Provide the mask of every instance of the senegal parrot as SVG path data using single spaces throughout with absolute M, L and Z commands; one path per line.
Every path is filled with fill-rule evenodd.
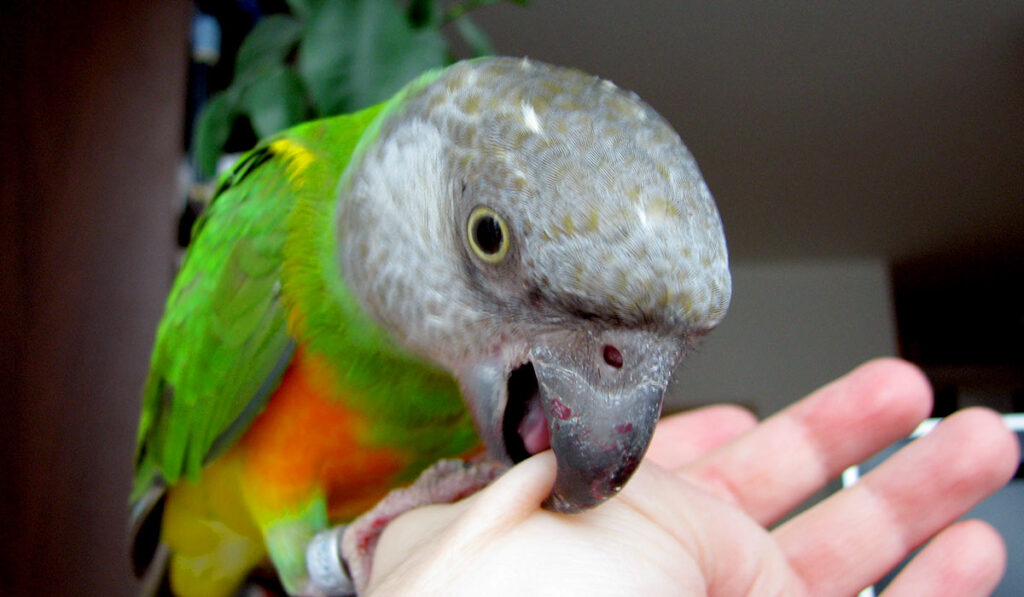
M 732 292 L 720 216 L 693 158 L 667 122 L 633 94 L 582 72 L 516 58 L 470 60 L 423 75 L 384 103 L 353 114 L 304 123 L 263 141 L 226 173 L 206 213 L 202 216 L 159 325 L 142 403 L 132 500 L 137 531 L 160 539 L 134 546 L 139 568 L 163 554 L 172 591 L 183 596 L 231 596 L 253 570 L 269 562 L 289 595 L 332 594 L 311 575 L 306 549 L 318 534 L 360 514 L 441 458 L 484 458 L 509 466 L 550 447 L 557 458 L 557 480 L 545 507 L 567 514 L 595 506 L 621 490 L 642 458 L 654 430 L 670 374 L 689 347 L 723 318 Z

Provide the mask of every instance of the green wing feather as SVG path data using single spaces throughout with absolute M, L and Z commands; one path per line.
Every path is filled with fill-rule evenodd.
M 158 331 L 144 394 L 137 439 L 136 470 L 133 500 L 157 483 L 173 484 L 182 476 L 196 477 L 204 464 L 239 437 L 275 389 L 295 347 L 288 331 L 286 305 L 282 298 L 282 273 L 289 215 L 298 200 L 290 157 L 274 152 L 273 141 L 287 139 L 316 149 L 310 153 L 329 167 L 314 169 L 325 180 L 305 181 L 305 188 L 318 187 L 330 194 L 362 133 L 379 110 L 379 106 L 353 115 L 306 123 L 270 139 L 244 156 L 225 177 L 203 217 L 196 224 L 193 243 L 172 288 Z
M 281 254 L 286 233 L 283 223 L 292 202 L 287 179 L 274 164 L 268 148 L 262 147 L 245 156 L 228 177 L 196 228 L 195 238 L 173 287 L 159 328 L 144 393 L 138 437 L 136 492 L 151 483 L 155 472 L 171 484 L 184 474 L 197 474 L 214 442 L 251 403 L 289 349 L 285 312 L 280 297 Z
M 152 487 L 173 484 L 184 475 L 195 479 L 205 464 L 239 438 L 276 388 L 297 342 L 289 335 L 288 290 L 282 279 L 286 260 L 294 266 L 296 258 L 307 264 L 299 269 L 312 273 L 308 285 L 290 289 L 310 311 L 329 304 L 346 325 L 330 317 L 333 339 L 311 339 L 327 355 L 362 333 L 391 348 L 380 354 L 377 345 L 365 351 L 379 365 L 371 368 L 343 350 L 333 361 L 348 364 L 349 377 L 375 374 L 385 353 L 398 352 L 374 325 L 361 325 L 355 300 L 342 288 L 325 288 L 342 284 L 338 271 L 324 272 L 325 254 L 332 250 L 330 228 L 323 219 L 332 217 L 339 181 L 353 154 L 375 139 L 382 121 L 403 106 L 405 97 L 431 83 L 441 72 L 431 70 L 387 102 L 356 113 L 305 123 L 272 137 L 247 154 L 226 175 L 207 210 L 194 229 L 193 242 L 171 291 L 158 331 L 145 388 L 137 438 L 136 469 L 132 501 L 136 501 Z M 445 374 L 405 357 L 395 359 L 397 387 L 372 391 L 378 409 L 390 409 L 389 417 L 408 418 L 433 410 L 441 423 L 459 427 L 452 439 L 425 432 L 427 444 L 443 443 L 449 454 L 472 444 L 476 438 L 454 382 Z M 377 398 L 397 390 L 409 404 Z M 302 246 L 311 237 L 324 241 L 316 246 Z M 317 222 L 303 222 L 306 210 L 317 218 Z M 331 291 L 341 303 L 325 300 Z M 311 236 L 311 227 L 323 228 Z

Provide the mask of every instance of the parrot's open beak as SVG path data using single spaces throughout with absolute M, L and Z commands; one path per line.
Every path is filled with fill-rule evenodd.
M 550 447 L 556 455 L 558 470 L 555 486 L 544 505 L 551 510 L 570 513 L 594 507 L 616 494 L 625 485 L 645 454 L 661 411 L 664 392 L 681 352 L 682 342 L 647 332 L 615 329 L 598 332 L 582 331 L 546 333 L 529 349 L 527 362 L 511 370 L 496 359 L 472 367 L 461 379 L 463 390 L 469 400 L 485 443 L 493 454 L 513 464 Z

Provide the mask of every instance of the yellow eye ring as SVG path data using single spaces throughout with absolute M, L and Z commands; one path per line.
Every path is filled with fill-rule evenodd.
M 483 206 L 477 206 L 471 213 L 467 222 L 467 236 L 470 247 L 478 257 L 488 263 L 497 264 L 504 260 L 508 253 L 510 246 L 510 237 L 507 224 L 494 210 Z

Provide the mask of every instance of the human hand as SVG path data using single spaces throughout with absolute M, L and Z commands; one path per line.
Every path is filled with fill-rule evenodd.
M 998 533 L 981 521 L 953 522 L 973 505 L 1005 484 L 1016 468 L 1018 445 L 997 415 L 984 409 L 969 409 L 949 417 L 929 435 L 911 444 L 849 488 L 773 529 L 765 529 L 840 472 L 908 434 L 930 411 L 931 391 L 921 372 L 905 363 L 891 359 L 871 362 L 758 425 L 747 412 L 733 407 L 714 407 L 665 419 L 655 435 L 648 457 L 619 496 L 592 510 L 576 515 L 560 515 L 539 508 L 555 478 L 555 461 L 548 451 L 517 465 L 487 489 L 457 504 L 430 506 L 411 511 L 391 523 L 378 543 L 368 595 L 851 595 L 882 576 L 922 542 L 933 539 L 891 584 L 884 595 L 985 595 L 997 585 L 1005 566 L 1006 552 Z

